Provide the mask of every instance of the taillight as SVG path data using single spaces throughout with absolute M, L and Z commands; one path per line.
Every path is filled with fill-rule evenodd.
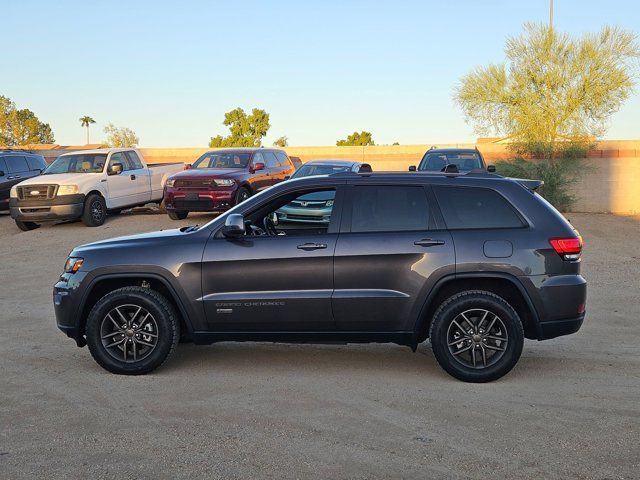
M 555 251 L 565 260 L 577 260 L 580 256 L 583 245 L 582 237 L 580 235 L 576 237 L 562 238 L 554 238 L 549 240 L 549 242 Z

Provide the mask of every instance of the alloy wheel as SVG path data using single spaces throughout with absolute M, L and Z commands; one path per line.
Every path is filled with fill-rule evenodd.
M 116 307 L 109 311 L 103 319 L 100 328 L 100 336 L 103 347 L 108 354 L 115 359 L 127 363 L 132 363 L 142 360 L 152 353 L 158 342 L 158 327 L 155 319 L 147 310 L 140 306 L 131 304 L 124 304 Z
M 466 367 L 477 369 L 483 369 L 495 364 L 504 356 L 509 338 L 505 325 L 498 315 L 486 309 L 471 309 L 458 314 L 451 322 L 447 331 L 447 344 L 452 357 L 458 362 Z

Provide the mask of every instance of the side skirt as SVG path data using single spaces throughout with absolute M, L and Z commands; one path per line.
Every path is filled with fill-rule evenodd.
M 226 341 L 243 342 L 303 343 L 330 344 L 363 343 L 394 343 L 399 345 L 408 346 L 415 352 L 417 346 L 413 332 L 407 331 L 385 332 L 341 332 L 305 332 L 287 331 L 281 332 L 239 331 L 210 332 L 206 331 L 197 331 L 189 334 L 194 343 L 203 345 Z

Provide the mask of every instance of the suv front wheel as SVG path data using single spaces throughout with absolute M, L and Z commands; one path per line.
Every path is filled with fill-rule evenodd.
M 444 301 L 436 311 L 430 329 L 430 337 L 434 355 L 442 368 L 454 377 L 467 382 L 487 382 L 495 380 L 505 375 L 514 367 L 521 355 L 524 341 L 523 327 L 520 318 L 511 305 L 499 296 L 487 291 L 463 291 Z
M 162 365 L 174 350 L 180 338 L 179 323 L 174 309 L 164 296 L 151 289 L 136 286 L 117 289 L 104 296 L 94 305 L 87 319 L 86 338 L 90 353 L 101 366 L 112 373 L 132 375 L 145 374 Z

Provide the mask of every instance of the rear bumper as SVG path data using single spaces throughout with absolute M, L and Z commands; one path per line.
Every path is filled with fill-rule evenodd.
M 226 189 L 212 190 L 180 189 L 170 188 L 166 188 L 164 197 L 166 210 L 171 211 L 210 212 L 225 211 L 235 205 L 236 187 L 224 188 Z
M 10 201 L 10 209 L 11 217 L 16 220 L 28 222 L 41 222 L 67 220 L 79 218 L 82 214 L 84 205 L 84 194 L 70 195 L 50 200 L 33 202 L 29 201 L 23 201 L 13 198 Z
M 555 338 L 560 336 L 572 334 L 578 331 L 581 327 L 585 317 L 584 313 L 574 318 L 550 321 L 540 323 L 540 340 L 545 340 Z

